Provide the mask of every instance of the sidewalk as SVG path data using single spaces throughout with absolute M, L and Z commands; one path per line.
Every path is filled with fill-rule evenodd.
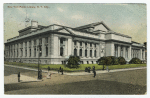
M 20 77 L 20 82 L 18 82 L 18 75 L 16 74 L 11 74 L 13 75 L 5 76 L 4 77 L 4 84 L 10 84 L 15 83 L 19 83 L 32 82 L 36 82 L 41 81 L 43 80 L 38 80 L 34 78 L 27 76 L 21 74 Z
M 148 67 L 136 67 L 138 68 L 133 68 L 119 69 L 109 70 L 109 72 L 106 70 L 100 70 L 96 71 L 96 74 L 105 73 L 117 72 L 122 71 L 135 70 L 140 69 L 144 69 Z M 92 70 L 90 73 L 86 72 L 63 72 L 64 75 L 89 75 L 93 74 Z M 13 67 L 25 69 L 29 70 L 38 71 L 37 69 L 30 68 L 17 66 L 11 65 L 3 65 L 6 66 Z M 49 71 L 50 73 L 57 74 L 59 73 L 57 72 L 59 71 Z M 41 71 L 47 73 L 48 71 L 47 70 L 43 70 Z M 59 72 L 60 75 L 62 73 L 60 72 Z

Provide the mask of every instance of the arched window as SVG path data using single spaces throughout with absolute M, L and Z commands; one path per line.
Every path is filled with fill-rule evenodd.
M 31 56 L 31 47 L 30 49 L 30 58 Z
M 75 47 L 74 52 L 74 56 L 77 56 L 77 49 Z
M 60 56 L 63 56 L 63 47 L 61 47 L 60 50 Z
M 46 45 L 46 56 L 48 56 L 48 47 Z
M 96 49 L 94 52 L 94 57 L 96 57 Z
M 80 49 L 80 56 L 82 56 L 82 49 Z
M 85 51 L 85 57 L 87 57 L 87 48 Z
M 36 48 L 34 48 L 34 57 L 36 57 Z
M 90 50 L 90 57 L 92 57 L 92 50 Z

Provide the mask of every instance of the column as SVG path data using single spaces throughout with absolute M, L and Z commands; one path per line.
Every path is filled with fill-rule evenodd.
M 30 54 L 29 47 L 29 41 L 27 41 L 27 57 L 28 59 Z
M 95 49 L 94 48 L 95 46 L 92 42 L 92 57 L 94 57 L 94 53 Z
M 68 39 L 65 39 L 65 50 L 64 48 L 65 52 L 65 56 L 68 56 Z
M 60 56 L 60 37 L 58 37 L 58 56 Z
M 143 56 L 143 60 L 145 60 L 145 49 L 142 50 L 144 50 L 143 53 L 144 51 Z
M 131 45 L 128 49 L 128 59 L 131 60 L 131 53 L 132 49 L 131 51 Z
M 140 49 L 139 55 L 139 59 L 142 60 L 143 59 L 142 56 L 142 49 Z
M 99 44 L 96 44 L 96 49 L 97 47 L 96 52 L 97 50 L 96 56 L 98 59 L 99 55 Z
M 85 57 L 85 42 L 82 42 L 82 47 L 83 45 L 82 52 L 82 57 Z
M 39 39 L 36 39 L 36 58 L 40 57 L 39 56 L 39 45 L 38 47 L 39 43 Z
M 126 47 L 123 46 L 123 56 L 125 59 L 125 55 Z
M 87 48 L 88 46 L 87 51 L 87 57 L 91 56 L 90 55 L 90 45 L 91 44 L 87 43 Z
M 122 46 L 118 45 L 118 57 L 120 57 L 120 55 L 121 49 L 120 51 L 121 47 Z
M 68 38 L 68 56 L 70 56 L 72 52 L 72 39 Z
M 80 45 L 78 44 L 80 44 L 77 40 L 77 47 L 78 45 L 77 52 L 77 56 L 79 56 Z
M 74 54 L 74 41 L 72 39 L 72 51 L 71 52 L 73 56 Z
M 18 58 L 22 57 L 21 56 L 21 52 L 20 47 L 21 49 L 21 43 L 18 43 Z
M 50 52 L 51 48 L 51 40 L 49 35 L 48 40 L 48 56 L 49 58 L 51 54 L 51 50 Z
M 34 40 L 31 40 L 31 57 L 34 57 Z
M 23 42 L 23 59 L 25 56 L 25 42 Z
M 45 42 L 45 38 L 46 37 L 42 38 L 42 57 L 45 57 L 46 55 L 46 49 Z

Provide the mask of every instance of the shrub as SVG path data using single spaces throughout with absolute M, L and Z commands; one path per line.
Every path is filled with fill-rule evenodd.
M 118 65 L 119 63 L 118 62 L 118 58 L 117 58 L 113 56 L 110 56 L 106 57 L 102 57 L 99 59 L 98 60 L 98 64 L 101 65 Z
M 118 57 L 118 62 L 121 66 L 122 65 L 126 64 L 126 59 L 125 61 L 124 57 Z
M 129 64 L 141 64 L 143 62 L 138 58 L 132 58 L 129 62 Z
M 78 56 L 70 56 L 68 60 L 67 59 L 68 62 L 66 66 L 70 68 L 78 68 L 80 64 L 79 65 L 80 59 L 80 57 Z
M 100 57 L 102 58 L 98 59 L 98 65 L 106 65 L 106 59 L 105 61 L 106 57 Z

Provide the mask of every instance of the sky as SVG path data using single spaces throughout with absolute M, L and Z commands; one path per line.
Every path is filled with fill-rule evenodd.
M 18 31 L 24 28 L 25 28 L 25 18 L 28 17 L 29 19 L 38 21 L 38 24 L 41 25 L 47 26 L 53 24 L 57 24 L 72 27 L 76 27 L 96 22 L 98 22 L 102 21 L 112 30 L 119 33 L 131 36 L 132 37 L 132 41 L 136 41 L 137 42 L 142 43 L 147 41 L 147 9 L 146 4 L 110 4 L 94 3 L 86 4 L 88 3 L 69 4 L 65 3 L 59 4 L 52 3 L 42 4 L 39 3 L 35 4 L 4 4 L 4 43 L 8 39 L 19 35 Z M 31 24 L 27 25 L 30 26 L 30 25 Z

